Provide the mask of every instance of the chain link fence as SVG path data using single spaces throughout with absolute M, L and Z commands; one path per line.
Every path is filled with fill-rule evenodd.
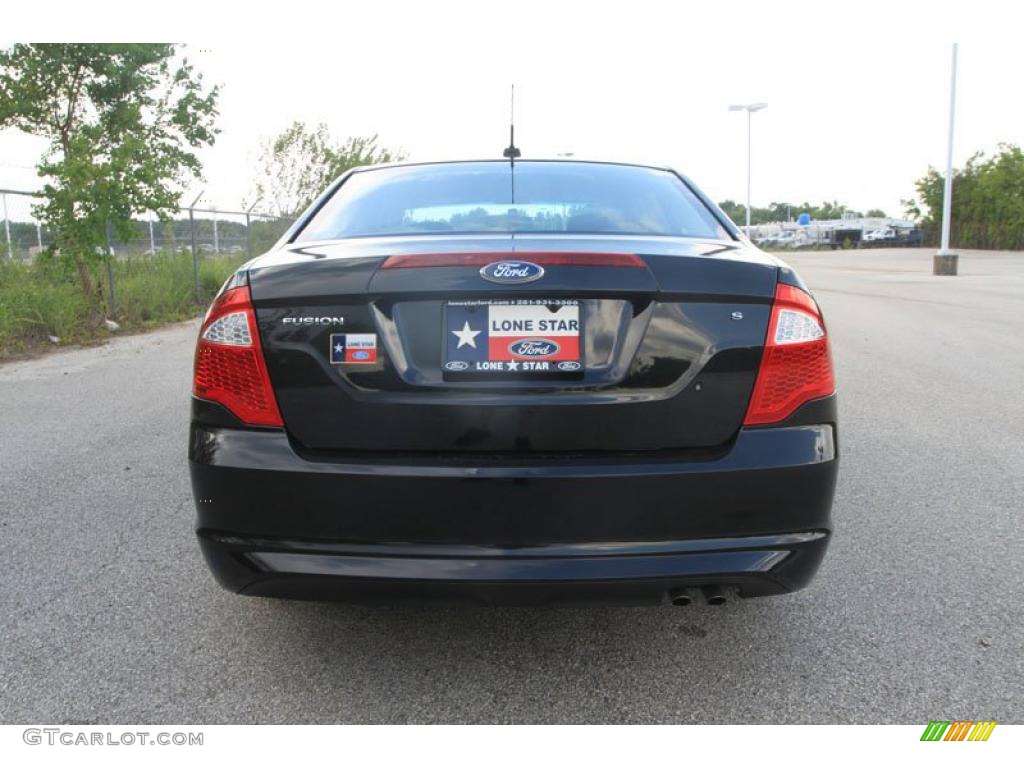
M 107 240 L 112 262 L 136 261 L 138 269 L 145 269 L 145 260 L 160 256 L 188 254 L 192 259 L 196 303 L 202 302 L 205 292 L 201 283 L 202 264 L 211 259 L 244 261 L 269 249 L 292 223 L 292 219 L 255 211 L 227 210 L 198 206 L 191 208 L 179 207 L 170 219 L 162 220 L 154 215 L 140 217 L 135 222 L 135 235 L 128 239 L 119 239 L 109 226 Z M 14 262 L 31 263 L 54 243 L 54 234 L 34 217 L 32 209 L 39 201 L 39 193 L 0 188 L 0 214 L 3 220 L 3 228 L 0 232 L 0 256 Z M 116 308 L 116 271 L 109 261 L 106 270 L 110 306 Z

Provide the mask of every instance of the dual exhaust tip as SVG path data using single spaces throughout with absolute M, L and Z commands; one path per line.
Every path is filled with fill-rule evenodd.
M 710 586 L 703 586 L 698 589 L 694 588 L 686 589 L 674 589 L 669 592 L 669 599 L 672 605 L 679 606 L 688 606 L 702 600 L 708 605 L 716 606 L 725 604 L 729 596 L 725 587 L 718 585 Z

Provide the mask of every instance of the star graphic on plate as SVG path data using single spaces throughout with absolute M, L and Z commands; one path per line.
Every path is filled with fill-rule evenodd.
M 508 371 L 513 372 L 518 370 L 519 362 L 512 360 L 507 362 L 507 367 Z
M 334 347 L 335 353 L 340 354 L 344 352 L 344 346 L 340 344 L 336 344 Z
M 451 331 L 458 339 L 457 349 L 467 345 L 476 348 L 475 337 L 481 333 L 479 330 L 473 331 L 466 320 L 462 330 L 455 330 Z

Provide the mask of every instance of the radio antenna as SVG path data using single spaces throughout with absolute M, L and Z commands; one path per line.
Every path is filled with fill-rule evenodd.
M 514 162 L 515 158 L 520 157 L 521 153 L 520 149 L 515 146 L 514 141 L 514 82 L 511 86 L 510 103 L 510 145 L 503 150 L 503 157 L 510 158 L 510 164 L 514 166 Z

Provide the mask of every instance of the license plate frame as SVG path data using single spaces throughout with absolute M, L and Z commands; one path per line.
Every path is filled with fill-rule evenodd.
M 445 380 L 495 380 L 582 379 L 585 371 L 584 349 L 583 302 L 578 299 L 558 298 L 514 299 L 445 300 L 442 314 L 441 369 Z

